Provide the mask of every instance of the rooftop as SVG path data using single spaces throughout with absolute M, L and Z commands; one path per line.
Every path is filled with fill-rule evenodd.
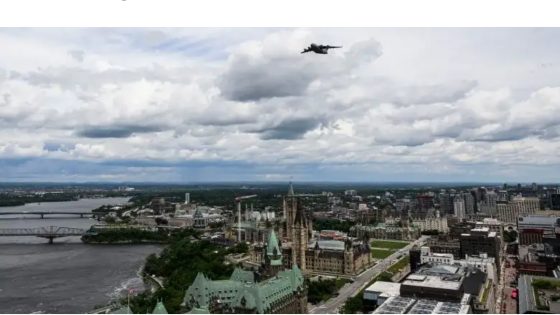
M 522 225 L 547 225 L 551 226 L 560 225 L 560 218 L 555 216 L 545 216 L 529 215 L 527 216 L 519 216 L 518 219 L 518 223 Z
M 342 251 L 346 248 L 345 247 L 344 241 L 332 240 L 321 240 L 310 243 L 307 248 L 313 248 L 315 247 L 315 243 L 317 242 L 319 246 L 319 248 L 323 249 L 336 250 Z
M 441 302 L 436 300 L 420 299 L 408 298 L 399 296 L 389 298 L 372 313 L 375 314 L 468 314 L 470 308 L 468 303 L 464 303 Z M 468 299 L 465 299 L 468 302 Z
M 459 290 L 462 284 L 466 268 L 460 265 L 436 264 L 428 264 L 423 265 L 414 273 L 408 276 L 402 283 L 402 285 L 424 287 L 441 288 L 451 290 Z
M 422 287 L 428 287 L 444 289 L 453 290 L 459 290 L 461 286 L 461 278 L 455 279 L 450 280 L 444 279 L 438 276 L 428 276 L 412 275 L 408 277 L 403 281 L 402 285 Z
M 399 283 L 388 282 L 382 281 L 377 281 L 374 283 L 365 290 L 367 292 L 374 292 L 385 293 L 391 296 L 396 296 L 400 294 L 400 290 L 401 284 Z

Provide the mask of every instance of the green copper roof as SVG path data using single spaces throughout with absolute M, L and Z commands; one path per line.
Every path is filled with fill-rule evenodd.
M 274 304 L 287 296 L 304 287 L 304 279 L 300 269 L 295 264 L 291 269 L 280 271 L 277 276 L 258 283 L 243 281 L 249 277 L 247 272 L 237 268 L 232 275 L 230 280 L 220 280 L 216 281 L 208 280 L 203 274 L 199 274 L 193 283 L 188 289 L 185 295 L 184 302 L 194 308 L 191 313 L 199 312 L 200 309 L 208 309 L 208 303 L 213 298 L 231 307 L 236 307 L 254 310 L 258 313 L 268 313 Z
M 269 235 L 267 245 L 267 255 L 271 256 L 274 255 L 274 249 L 276 249 L 276 255 L 281 255 L 281 250 L 280 252 L 279 244 L 275 231 L 272 229 L 271 228 Z
M 248 283 L 254 283 L 254 273 L 250 271 L 246 271 L 242 269 L 236 267 L 230 278 L 230 280 L 234 281 L 238 281 Z
M 152 313 L 153 314 L 168 314 L 168 313 L 164 305 L 161 301 L 158 301 Z
M 191 314 L 210 314 L 210 311 L 206 308 L 194 308 L 188 312 L 186 313 Z

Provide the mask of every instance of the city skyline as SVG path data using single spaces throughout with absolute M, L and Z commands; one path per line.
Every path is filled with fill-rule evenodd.
M 0 164 L 4 182 L 218 182 L 222 181 L 295 182 L 524 182 L 557 182 L 560 160 L 556 153 L 560 147 L 560 81 L 556 39 L 560 33 L 557 29 L 444 29 L 341 28 L 283 29 L 248 28 L 244 29 L 1 29 L 0 80 Z M 345 46 L 327 55 L 300 55 L 300 50 L 313 42 Z

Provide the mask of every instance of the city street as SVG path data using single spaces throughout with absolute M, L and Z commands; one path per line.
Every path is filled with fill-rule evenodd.
M 309 313 L 314 314 L 337 314 L 348 298 L 356 294 L 366 286 L 372 279 L 391 266 L 393 260 L 394 260 L 401 254 L 397 251 L 379 262 L 356 277 L 355 282 L 348 284 L 341 288 L 338 295 L 330 299 L 323 304 L 315 307 L 309 310 Z M 406 246 L 401 250 L 407 252 L 415 245 L 422 246 L 430 236 L 422 236 L 422 237 Z
M 501 313 L 508 314 L 517 314 L 517 300 L 512 297 L 512 291 L 517 288 L 517 285 L 511 283 L 516 280 L 516 269 L 514 266 L 514 261 L 508 258 L 507 260 L 510 265 L 509 269 L 507 266 L 504 270 L 504 294 L 502 298 L 501 307 Z

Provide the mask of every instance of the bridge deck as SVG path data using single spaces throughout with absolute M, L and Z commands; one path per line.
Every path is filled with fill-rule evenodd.
M 53 238 L 69 236 L 80 236 L 87 232 L 83 229 L 64 227 L 48 226 L 50 227 L 26 228 L 4 229 L 0 229 L 0 236 L 34 236 L 48 238 Z

